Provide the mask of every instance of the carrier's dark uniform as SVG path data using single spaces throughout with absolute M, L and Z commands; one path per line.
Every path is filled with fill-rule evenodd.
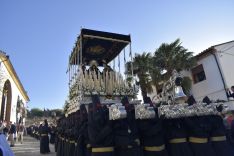
M 76 123 L 75 118 L 77 116 L 79 116 L 79 111 L 76 112 L 71 114 L 71 115 L 68 119 L 68 124 L 69 130 L 67 135 L 66 144 L 67 142 L 67 147 L 66 154 L 64 155 L 69 155 L 73 156 L 75 153 L 75 131 L 77 131 L 77 129 L 75 129 L 75 121 Z
M 141 138 L 140 139 L 143 150 L 143 155 L 146 156 L 167 156 L 167 152 L 165 146 L 164 135 L 163 130 L 162 123 L 161 119 L 158 118 L 157 113 L 155 117 L 156 118 L 151 119 L 147 119 L 139 120 L 138 123 L 138 127 Z M 145 97 L 147 98 L 144 98 L 144 102 L 152 105 L 152 102 L 149 97 Z M 156 114 L 157 112 L 157 110 L 155 110 Z
M 50 143 L 53 144 L 55 143 L 55 140 L 56 130 L 55 126 L 52 126 L 50 132 L 50 137 L 51 135 L 50 139 Z
M 161 120 L 156 118 L 155 119 L 147 120 L 139 120 L 138 123 L 139 130 L 141 138 L 142 139 L 140 139 L 143 150 L 144 156 L 166 156 L 167 154 L 166 150 L 165 149 L 164 137 Z
M 114 121 L 114 131 L 113 129 L 114 134 L 115 154 L 115 156 L 121 156 L 125 155 L 130 156 L 140 156 L 141 153 L 140 148 L 140 144 L 139 135 L 135 118 L 134 106 L 129 104 L 127 97 L 123 97 L 122 102 L 125 107 L 127 111 L 127 118 L 125 119 L 118 120 Z
M 65 134 L 65 127 L 66 129 L 65 124 L 65 117 L 63 117 L 60 121 L 58 125 L 58 136 L 57 151 L 57 156 L 64 156 L 64 147 L 65 137 L 64 132 Z
M 91 150 L 91 155 L 94 156 L 112 156 L 113 154 L 114 149 L 113 144 L 113 138 L 111 121 L 109 121 L 108 116 L 109 118 L 108 110 L 104 105 L 103 108 L 100 104 L 99 96 L 95 95 L 92 98 L 93 103 L 90 105 L 93 105 L 89 108 L 88 119 L 88 132 L 89 138 L 91 145 L 92 149 Z
M 189 140 L 193 154 L 195 155 L 193 156 L 216 156 L 216 154 L 210 142 L 209 141 L 209 133 L 211 130 L 211 125 L 209 122 L 207 117 L 205 116 L 193 116 L 195 117 L 184 118 L 184 120 L 188 129 L 189 136 Z
M 214 149 L 215 153 L 219 156 L 233 156 L 234 154 L 234 148 L 233 150 L 229 144 L 228 144 L 226 139 L 225 128 L 224 126 L 222 117 L 217 115 L 211 115 L 213 116 L 208 116 L 209 120 L 211 123 L 212 127 L 210 136 L 210 140 Z
M 45 153 L 49 153 L 50 152 L 49 145 L 49 138 L 48 134 L 50 133 L 50 129 L 49 129 L 47 121 L 45 121 L 45 125 L 41 126 L 39 130 L 40 134 L 40 153 L 45 154 Z
M 164 125 L 164 129 L 167 141 L 167 150 L 169 155 L 172 156 L 193 156 L 191 149 L 187 140 L 188 135 L 187 134 L 182 118 L 178 118 L 180 119 L 166 119 L 163 121 Z
M 76 142 L 75 155 L 82 156 L 90 156 L 91 154 L 91 145 L 88 138 L 88 115 L 87 111 L 85 107 L 85 105 L 81 105 L 80 108 L 80 117 L 75 124 L 76 130 L 75 137 L 76 135 Z

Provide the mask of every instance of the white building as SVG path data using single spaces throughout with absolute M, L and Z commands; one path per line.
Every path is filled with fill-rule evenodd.
M 227 98 L 226 89 L 234 86 L 234 69 L 233 71 L 234 65 L 234 40 L 228 42 L 212 46 L 195 56 L 197 61 L 197 66 L 189 71 L 181 71 L 182 75 L 190 77 L 192 81 L 191 93 L 197 101 L 201 101 L 206 95 L 212 100 L 223 100 L 227 101 L 229 100 L 232 105 L 228 105 L 234 110 L 234 101 Z M 154 102 L 158 101 L 157 100 L 157 92 L 155 89 L 154 92 L 149 95 Z
M 212 46 L 204 51 L 200 53 L 196 56 L 197 62 L 197 66 L 193 68 L 190 72 L 187 72 L 187 75 L 189 75 L 193 81 L 191 93 L 192 93 L 196 100 L 200 101 L 201 100 L 206 96 L 213 100 L 228 100 L 226 93 L 226 88 L 231 88 L 229 87 L 234 86 L 234 73 L 233 69 L 234 65 L 234 41 L 229 41 L 231 42 L 228 42 Z
M 26 105 L 29 100 L 29 98 L 22 84 L 13 67 L 9 58 L 4 52 L 0 51 L 0 120 L 6 120 L 7 122 L 11 121 L 17 123 L 20 119 L 24 122 L 26 114 Z

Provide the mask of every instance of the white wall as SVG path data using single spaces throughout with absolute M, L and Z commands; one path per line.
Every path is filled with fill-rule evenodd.
M 216 100 L 218 99 L 223 100 L 227 100 L 226 95 L 220 74 L 215 59 L 213 55 L 208 55 L 210 56 L 205 57 L 198 61 L 198 65 L 202 64 L 203 66 L 206 77 L 206 80 L 196 83 L 193 82 L 191 91 L 196 100 L 198 101 L 202 100 L 205 96 L 207 96 L 212 100 Z
M 10 76 L 10 75 L 7 70 L 4 64 L 2 63 L 1 62 L 0 69 L 0 74 L 1 72 L 0 77 L 1 75 L 0 84 L 0 90 L 1 88 L 0 95 L 0 107 L 2 102 L 1 99 L 2 101 L 2 92 L 4 84 L 7 79 L 10 81 L 11 85 L 12 94 L 11 107 L 11 115 L 10 119 L 12 122 L 16 122 L 16 110 L 18 95 L 22 100 L 24 104 L 25 107 L 26 105 L 26 98 L 25 100 L 22 94 L 21 94 L 14 81 Z M 1 106 L 0 108 L 1 110 Z
M 218 46 L 217 46 L 214 48 L 218 51 L 216 53 L 217 59 L 220 65 L 220 67 L 222 71 L 226 85 L 227 88 L 231 88 L 229 87 L 234 86 L 234 54 L 234 40 L 233 42 L 225 44 Z

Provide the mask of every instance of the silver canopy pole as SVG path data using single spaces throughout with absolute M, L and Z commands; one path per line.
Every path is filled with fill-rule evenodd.
M 133 77 L 133 59 L 132 52 L 131 43 L 130 41 L 129 47 L 131 60 L 131 69 L 132 79 Z
M 82 44 L 82 29 L 81 27 L 80 38 L 80 63 L 82 66 L 83 61 L 82 63 L 83 60 L 82 59 L 82 53 L 83 49 Z

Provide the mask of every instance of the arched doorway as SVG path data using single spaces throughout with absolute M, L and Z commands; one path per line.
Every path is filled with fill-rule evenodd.
M 11 84 L 9 80 L 8 80 L 4 83 L 3 92 L 2 98 L 1 109 L 1 120 L 6 120 L 8 122 L 10 121 L 11 111 L 11 107 L 12 93 Z

